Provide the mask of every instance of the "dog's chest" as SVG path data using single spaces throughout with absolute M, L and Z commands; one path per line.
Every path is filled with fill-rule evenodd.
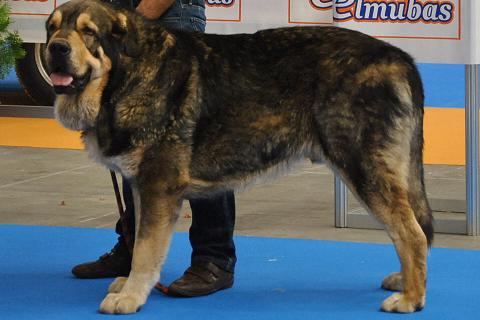
M 128 152 L 113 156 L 106 156 L 100 147 L 97 136 L 94 132 L 87 132 L 82 135 L 83 142 L 90 158 L 96 162 L 106 166 L 108 169 L 120 172 L 124 177 L 129 178 L 135 176 L 138 171 L 138 167 L 142 160 L 144 147 L 139 146 Z

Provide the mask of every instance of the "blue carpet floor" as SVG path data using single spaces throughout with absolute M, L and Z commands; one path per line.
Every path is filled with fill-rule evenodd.
M 480 288 L 480 251 L 444 249 L 433 249 L 430 254 L 427 305 L 422 312 L 409 315 L 388 314 L 378 311 L 381 301 L 390 294 L 378 287 L 384 275 L 399 268 L 393 246 L 323 241 L 242 237 L 237 237 L 238 261 L 234 288 L 210 296 L 190 299 L 170 298 L 156 292 L 152 293 L 147 304 L 138 314 L 121 318 L 148 319 L 223 319 L 259 319 L 337 319 L 365 320 L 376 319 L 480 319 L 480 300 L 477 295 Z M 70 275 L 70 268 L 75 264 L 96 257 L 112 246 L 116 238 L 112 230 L 48 227 L 39 227 L 0 225 L 0 319 L 104 319 L 114 317 L 102 315 L 96 312 L 111 280 L 77 280 Z M 189 263 L 190 248 L 186 234 L 178 233 L 174 238 L 168 261 L 164 269 L 162 282 L 168 283 L 180 275 Z

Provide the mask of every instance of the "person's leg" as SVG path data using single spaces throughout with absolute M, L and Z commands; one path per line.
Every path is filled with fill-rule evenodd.
M 233 237 L 235 218 L 235 207 L 234 194 L 231 190 L 209 199 L 190 200 L 190 205 L 192 209 L 192 223 L 189 234 L 190 241 L 192 246 L 191 265 L 180 278 L 174 281 L 168 288 L 167 293 L 174 296 L 192 297 L 210 294 L 219 290 L 230 288 L 233 284 L 233 275 L 236 261 L 235 248 Z
M 135 209 L 132 190 L 130 184 L 127 179 L 122 177 L 122 189 L 123 201 L 125 205 L 125 209 L 123 214 L 117 222 L 116 227 L 116 232 L 119 236 L 118 241 L 124 243 L 127 247 L 130 253 L 132 253 L 135 239 Z
M 122 185 L 123 197 L 125 205 L 125 210 L 123 215 L 117 222 L 115 230 L 118 235 L 118 240 L 113 249 L 96 260 L 80 264 L 76 266 L 72 269 L 72 273 L 78 278 L 88 279 L 99 278 L 110 278 L 129 275 L 131 267 L 131 251 L 133 247 L 135 232 L 135 227 L 134 208 L 132 192 L 129 184 L 127 180 L 123 179 Z
M 190 204 L 192 211 L 192 224 L 189 233 L 190 241 L 193 249 L 191 259 L 191 264 L 196 265 L 211 262 L 223 270 L 233 273 L 236 261 L 235 248 L 233 240 L 233 236 L 235 220 L 235 204 L 234 193 L 231 191 L 227 191 L 212 198 L 191 200 Z

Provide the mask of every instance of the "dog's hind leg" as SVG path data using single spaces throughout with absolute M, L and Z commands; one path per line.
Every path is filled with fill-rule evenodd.
M 395 293 L 384 301 L 382 305 L 382 310 L 392 312 L 412 312 L 423 308 L 425 301 L 425 295 L 427 247 L 427 240 L 425 235 L 416 219 L 413 211 L 408 201 L 407 192 L 392 179 L 393 181 L 384 181 L 386 187 L 390 189 L 389 191 L 382 190 L 380 195 L 371 197 L 367 203 L 369 209 L 384 225 L 395 246 L 401 265 L 401 272 L 392 274 L 385 279 L 383 283 L 384 287 L 394 290 L 403 291 L 400 293 Z
M 389 285 L 394 289 L 402 289 L 401 293 L 395 293 L 384 301 L 382 305 L 382 310 L 390 312 L 413 312 L 422 308 L 425 303 L 426 265 L 428 246 L 427 238 L 420 224 L 422 213 L 416 211 L 423 202 L 418 199 L 425 199 L 424 191 L 417 188 L 420 182 L 416 180 L 420 175 L 411 178 L 412 155 L 411 148 L 412 136 L 416 134 L 416 126 L 422 124 L 409 114 L 398 116 L 387 129 L 385 122 L 371 122 L 370 126 L 364 128 L 361 135 L 349 135 L 353 130 L 349 127 L 345 129 L 337 126 L 347 125 L 353 125 L 351 121 L 335 121 L 337 127 L 324 135 L 324 152 L 327 159 L 341 175 L 352 191 L 367 208 L 373 216 L 381 222 L 392 239 L 401 264 L 401 274 L 391 276 Z M 424 222 L 425 229 L 430 228 Z M 421 162 L 415 165 L 422 166 Z
M 136 223 L 137 227 L 132 262 L 132 269 L 128 278 L 114 280 L 110 288 L 110 292 L 100 304 L 100 313 L 123 314 L 135 313 L 145 303 L 152 288 L 159 280 L 161 268 L 166 257 L 181 204 L 182 198 L 176 193 L 169 193 L 158 189 L 162 189 L 150 186 L 139 189 L 132 183 L 135 205 Z
M 319 102 L 315 113 L 323 152 L 326 158 L 342 176 L 352 191 L 367 208 L 385 227 L 395 246 L 401 265 L 401 273 L 395 273 L 386 278 L 383 286 L 393 290 L 401 290 L 385 300 L 382 305 L 382 310 L 390 312 L 412 312 L 422 308 L 425 303 L 425 291 L 427 268 L 426 264 L 428 247 L 433 233 L 431 213 L 426 199 L 423 183 L 423 166 L 422 159 L 423 95 L 420 79 L 412 61 L 392 50 L 390 59 L 373 63 L 365 67 L 359 68 L 359 72 L 343 82 L 345 87 L 328 97 L 329 105 L 323 105 Z M 319 101 L 324 101 L 320 94 Z
M 411 160 L 409 169 L 410 173 L 408 183 L 408 199 L 416 218 L 426 237 L 429 247 L 433 240 L 433 218 L 429 204 L 426 195 L 424 183 L 422 158 L 423 134 L 420 127 L 419 132 L 413 136 L 417 139 L 412 139 L 411 146 Z M 394 272 L 386 277 L 383 281 L 381 287 L 384 289 L 394 291 L 403 291 L 403 285 L 402 274 L 399 272 Z
M 399 293 L 395 293 L 384 301 L 381 308 L 385 311 L 407 313 L 422 309 L 425 303 L 426 265 L 428 247 L 426 237 L 416 218 L 408 197 L 408 187 L 400 177 L 406 173 L 386 165 L 383 161 L 376 163 L 372 161 L 369 166 L 372 171 L 364 172 L 363 181 L 353 179 L 348 173 L 349 169 L 339 170 L 349 183 L 352 190 L 378 220 L 382 222 L 393 242 L 401 264 L 401 272 L 392 274 L 384 280 L 384 284 L 393 290 L 403 291 Z

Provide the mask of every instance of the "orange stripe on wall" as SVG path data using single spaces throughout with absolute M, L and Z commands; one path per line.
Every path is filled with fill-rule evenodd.
M 425 146 L 424 151 L 424 162 L 429 164 L 465 165 L 465 110 L 457 108 L 425 108 L 424 127 Z
M 442 108 L 425 108 L 425 114 L 424 125 L 425 145 L 424 162 L 429 164 L 465 165 L 465 114 L 464 109 Z M 76 149 L 83 149 L 79 133 L 71 131 L 65 129 L 54 120 L 50 119 L 14 118 L 0 117 L 0 145 L 7 146 Z
M 53 119 L 14 118 L 8 117 L 0 117 L 0 145 L 5 146 L 37 147 L 42 148 L 82 149 L 84 149 L 79 133 L 65 129 Z

